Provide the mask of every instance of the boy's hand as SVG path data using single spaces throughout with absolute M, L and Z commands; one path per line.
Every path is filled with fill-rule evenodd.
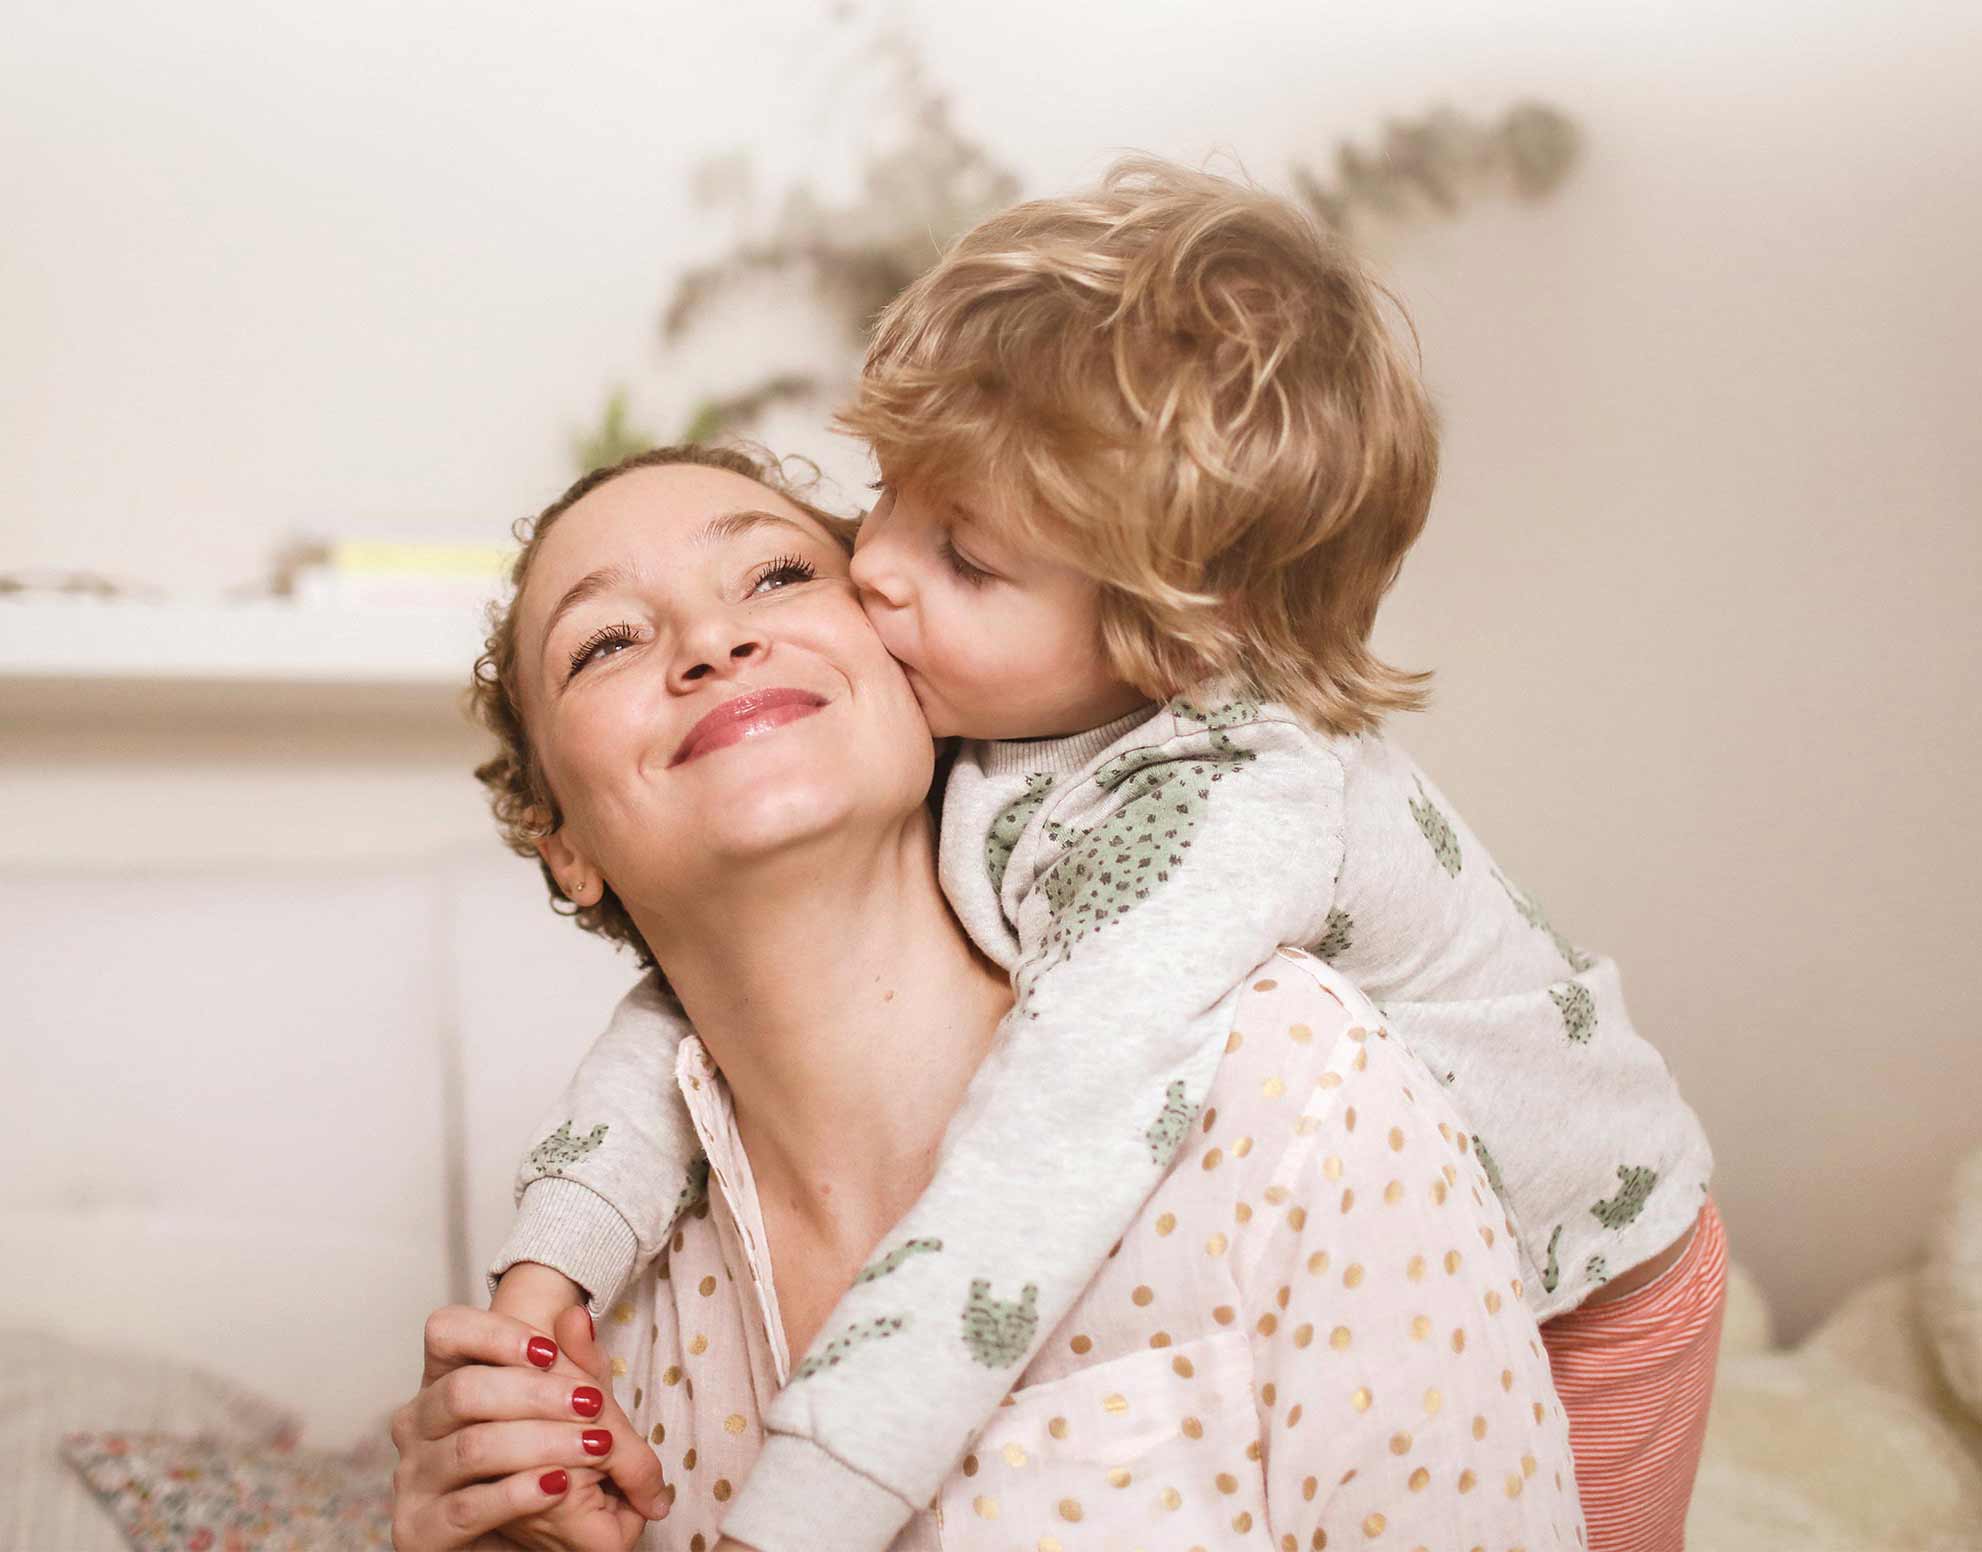
M 605 1397 L 604 1408 L 595 1425 L 613 1434 L 614 1449 L 598 1466 L 632 1506 L 654 1519 L 664 1515 L 672 1497 L 666 1493 L 657 1456 L 626 1419 L 613 1394 L 609 1360 L 598 1350 L 583 1288 L 560 1272 L 535 1263 L 523 1262 L 513 1266 L 500 1278 L 491 1309 L 519 1320 L 557 1340 L 559 1356 L 551 1371 L 594 1381 Z M 573 1501 L 604 1495 L 596 1481 L 580 1483 L 592 1473 L 580 1473 L 554 1513 L 567 1509 Z

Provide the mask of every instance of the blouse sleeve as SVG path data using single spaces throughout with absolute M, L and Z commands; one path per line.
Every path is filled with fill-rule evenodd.
M 1382 1028 L 1374 1009 L 1356 999 L 1355 1024 L 1339 1038 L 1307 1104 L 1303 1143 L 1280 1158 L 1265 1198 L 1283 1203 L 1244 1277 L 1271 1530 L 1276 1546 L 1314 1547 L 1523 1546 L 1531 1551 L 1582 1546 L 1582 1526 L 1566 1426 L 1533 1317 L 1523 1298 L 1515 1235 L 1473 1152 L 1457 1114 L 1434 1079 Z

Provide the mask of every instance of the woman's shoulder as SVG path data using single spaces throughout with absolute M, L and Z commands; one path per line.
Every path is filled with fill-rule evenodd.
M 1206 1100 L 1204 1132 L 1220 1132 L 1233 1139 L 1226 1149 L 1236 1163 L 1233 1186 L 1245 1196 L 1270 1192 L 1331 1138 L 1353 1137 L 1366 1118 L 1383 1118 L 1375 1133 L 1381 1146 L 1423 1135 L 1459 1152 L 1463 1132 L 1435 1077 L 1396 1039 L 1382 1013 L 1353 982 L 1322 960 L 1295 948 L 1283 948 L 1249 975 L 1236 1001 L 1224 1056 Z

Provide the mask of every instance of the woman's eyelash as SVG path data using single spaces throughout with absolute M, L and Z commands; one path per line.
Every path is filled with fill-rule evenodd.
M 952 540 L 946 536 L 941 543 L 941 554 L 946 563 L 961 582 L 973 587 L 980 586 L 993 579 L 993 574 L 971 562 L 957 550 Z
M 766 582 L 778 579 L 783 587 L 812 580 L 817 576 L 816 566 L 795 555 L 780 555 L 757 573 L 751 588 L 753 594 L 761 590 Z
M 587 638 L 573 653 L 570 662 L 567 682 L 589 663 L 602 647 L 610 645 L 631 645 L 639 640 L 638 630 L 630 624 L 620 623 L 604 627 Z

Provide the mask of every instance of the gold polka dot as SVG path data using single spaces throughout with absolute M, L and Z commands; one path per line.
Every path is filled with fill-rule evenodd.
M 1227 1054 L 1235 1052 L 1242 1046 L 1244 1038 L 1242 1033 L 1235 1030 L 1229 1036 L 1225 1048 Z
M 1048 1432 L 1055 1440 L 1064 1440 L 1068 1434 L 1068 1422 L 1064 1416 L 1055 1416 L 1048 1422 Z
M 1167 1511 L 1176 1511 L 1181 1505 L 1182 1499 L 1180 1494 L 1175 1487 L 1165 1487 L 1160 1500 L 1163 1508 Z
M 1460 1472 L 1457 1482 L 1457 1491 L 1462 1494 L 1471 1492 L 1477 1480 L 1473 1470 L 1465 1469 Z
M 1320 1129 L 1320 1118 L 1310 1114 L 1302 1114 L 1296 1121 L 1294 1129 L 1296 1137 L 1304 1137 L 1309 1136 Z
M 1070 1339 L 1070 1348 L 1077 1355 L 1084 1355 L 1092 1349 L 1093 1344 L 1091 1338 L 1084 1334 L 1077 1334 Z
M 1201 1161 L 1201 1167 L 1207 1171 L 1215 1170 L 1222 1162 L 1223 1158 L 1222 1152 L 1218 1147 L 1213 1147 L 1204 1154 Z
M 1216 1322 L 1221 1325 L 1230 1325 L 1236 1317 L 1234 1309 L 1228 1305 L 1221 1305 L 1214 1308 L 1213 1317 Z
M 1207 1255 L 1215 1258 L 1224 1254 L 1228 1246 L 1227 1236 L 1221 1232 L 1212 1235 L 1206 1240 L 1205 1249 Z
M 1339 1180 L 1343 1173 L 1344 1168 L 1342 1160 L 1338 1156 L 1330 1155 L 1324 1159 L 1322 1167 L 1324 1175 L 1331 1181 Z
M 707 1351 L 709 1344 L 707 1336 L 698 1332 L 691 1341 L 688 1350 L 691 1355 L 701 1355 Z
M 1159 1236 L 1166 1236 L 1175 1230 L 1177 1220 L 1174 1213 L 1165 1212 L 1156 1219 L 1155 1230 Z
M 1194 1416 L 1185 1416 L 1180 1425 L 1180 1432 L 1188 1439 L 1197 1440 L 1203 1438 L 1203 1426 L 1200 1420 Z
M 1392 1454 L 1400 1456 L 1409 1453 L 1413 1444 L 1412 1436 L 1406 1432 L 1399 1432 L 1392 1435 L 1389 1443 L 1389 1447 Z
M 1533 1405 L 1532 1411 L 1535 1423 L 1538 1425 L 1542 1424 L 1544 1420 L 1544 1409 L 1543 1405 L 1540 1401 L 1536 1401 Z
M 1510 1281 L 1510 1289 L 1517 1299 L 1524 1297 L 1524 1286 L 1522 1280 L 1517 1277 Z
M 1447 1163 L 1441 1166 L 1441 1173 L 1448 1185 L 1457 1185 L 1457 1171 L 1451 1164 Z
M 1365 1537 L 1373 1539 L 1381 1535 L 1386 1527 L 1387 1522 L 1385 1516 L 1379 1512 L 1373 1512 L 1367 1516 L 1362 1523 L 1362 1529 Z
M 690 1552 L 706 1552 L 707 1542 L 704 1533 L 697 1532 L 690 1540 Z
M 628 1324 L 634 1319 L 634 1312 L 631 1306 L 624 1301 L 615 1306 L 611 1313 L 611 1319 L 616 1324 Z
M 1331 1090 L 1341 1086 L 1344 1080 L 1339 1073 L 1331 1071 L 1323 1074 L 1317 1081 L 1317 1087 L 1323 1090 Z
M 1309 1346 L 1313 1338 L 1313 1327 L 1311 1323 L 1303 1323 L 1296 1328 L 1293 1336 L 1294 1344 L 1297 1349 L 1304 1349 Z
M 1364 1269 L 1360 1263 L 1351 1263 L 1345 1270 L 1343 1276 L 1344 1287 L 1354 1288 L 1360 1285 L 1364 1276 Z
M 1505 1492 L 1507 1497 L 1511 1499 L 1520 1496 L 1524 1488 L 1523 1478 L 1517 1473 L 1509 1473 L 1505 1480 Z
M 1106 1479 L 1113 1488 L 1124 1489 L 1130 1485 L 1133 1479 L 1131 1472 L 1124 1468 L 1116 1468 L 1109 1471 Z
M 1172 1369 L 1181 1378 L 1191 1378 L 1194 1374 L 1194 1366 L 1189 1358 L 1179 1355 L 1172 1359 Z
M 1161 1349 L 1169 1347 L 1172 1342 L 1172 1336 L 1166 1331 L 1159 1330 L 1150 1337 L 1149 1344 L 1152 1349 Z
M 1393 1206 L 1401 1202 L 1405 1189 L 1401 1181 L 1393 1179 L 1385 1187 L 1383 1199 L 1386 1205 Z
M 1311 1475 L 1304 1478 L 1302 1485 L 1302 1496 L 1305 1501 L 1312 1501 L 1318 1490 L 1318 1479 Z
M 1352 1394 L 1350 1399 L 1352 1407 L 1359 1412 L 1367 1411 L 1372 1402 L 1373 1398 L 1370 1390 L 1366 1387 L 1358 1387 Z
M 966 1455 L 962 1464 L 963 1473 L 967 1478 L 974 1477 L 979 1468 L 979 1461 L 974 1453 Z
M 1451 1349 L 1456 1354 L 1463 1353 L 1466 1343 L 1466 1337 L 1463 1328 L 1454 1328 L 1451 1337 Z
M 1329 1263 L 1329 1255 L 1324 1251 L 1316 1251 L 1311 1254 L 1307 1261 L 1307 1270 L 1312 1275 L 1319 1275 L 1327 1270 Z
M 1250 1512 L 1242 1512 L 1231 1521 L 1233 1530 L 1242 1535 L 1250 1531 L 1253 1524 L 1253 1519 Z
M 1285 1425 L 1290 1430 L 1297 1427 L 1303 1415 L 1304 1410 L 1301 1404 L 1297 1403 L 1289 1410 L 1286 1420 Z
M 1214 1105 L 1206 1108 L 1201 1117 L 1201 1129 L 1207 1135 L 1215 1123 L 1218 1112 Z
M 1368 1037 L 1368 1031 L 1366 1027 L 1358 1025 L 1350 1028 L 1347 1032 L 1347 1037 L 1350 1041 L 1360 1043 L 1366 1041 Z
M 634 1397 L 634 1404 L 636 1411 L 642 1406 L 644 1398 L 644 1387 L 636 1387 Z
M 1271 1336 L 1277 1328 L 1277 1317 L 1271 1312 L 1267 1312 L 1260 1317 L 1256 1325 L 1257 1332 L 1263 1336 Z
M 1501 1386 L 1504 1392 L 1511 1392 L 1514 1377 L 1512 1371 L 1504 1368 L 1501 1374 Z
M 1049 1536 L 1041 1538 L 1037 1544 L 1036 1552 L 1063 1552 L 1062 1544 L 1054 1537 Z
M 1461 1253 L 1454 1249 L 1447 1251 L 1443 1259 L 1444 1269 L 1448 1275 L 1453 1275 L 1458 1272 L 1462 1263 Z
M 1008 1466 L 1014 1469 L 1023 1468 L 1027 1463 L 1028 1458 L 1024 1449 L 1016 1443 L 1012 1442 L 1005 1445 L 1000 1453 Z
M 714 1275 L 703 1277 L 698 1286 L 698 1292 L 705 1297 L 713 1295 L 717 1284 Z
M 1459 1133 L 1457 1145 L 1459 1152 L 1463 1155 L 1468 1152 L 1470 1145 L 1470 1138 L 1468 1134 Z
M 732 1435 L 739 1435 L 745 1431 L 746 1425 L 744 1417 L 737 1413 L 732 1413 L 725 1420 L 724 1426 L 726 1431 Z
M 1290 1038 L 1297 1044 L 1305 1045 L 1310 1043 L 1312 1039 L 1312 1028 L 1304 1023 L 1295 1023 L 1289 1027 L 1288 1033 Z
M 1269 1205 L 1276 1206 L 1284 1205 L 1289 1199 L 1291 1194 L 1285 1186 L 1276 1185 L 1270 1187 L 1264 1192 L 1264 1199 Z
M 1287 1211 L 1286 1220 L 1290 1228 L 1297 1232 L 1303 1231 L 1307 1218 L 1306 1208 L 1296 1204 Z
M 1340 1212 L 1346 1215 L 1353 1207 L 1355 1196 L 1353 1188 L 1344 1188 L 1340 1198 Z
M 1134 1304 L 1139 1307 L 1145 1307 L 1151 1303 L 1154 1297 L 1153 1290 L 1147 1285 L 1138 1285 L 1133 1291 L 1131 1297 Z
M 614 1378 L 624 1378 L 628 1371 L 626 1360 L 622 1357 L 615 1356 L 611 1361 L 611 1370 Z M 700 1349 L 691 1349 L 696 1352 Z
M 683 1377 L 681 1367 L 670 1365 L 663 1374 L 663 1380 L 666 1385 L 673 1386 L 679 1383 Z
M 1271 1382 L 1267 1382 L 1261 1388 L 1261 1400 L 1266 1406 L 1271 1407 L 1275 1405 L 1277 1400 L 1277 1387 Z
M 1352 1064 L 1355 1071 L 1364 1071 L 1367 1066 L 1368 1054 L 1366 1049 L 1358 1051 Z
M 1277 986 L 1277 980 L 1267 978 L 1254 982 L 1252 990 L 1263 992 L 1274 990 Z
M 1348 1106 L 1344 1114 L 1344 1125 L 1346 1130 L 1353 1132 L 1356 1126 L 1357 1114 L 1355 1106 Z
M 665 1428 L 663 1424 L 657 1422 L 650 1431 L 648 1438 L 651 1444 L 659 1445 L 665 1441 Z
M 1328 1543 L 1326 1531 L 1318 1528 L 1313 1533 L 1311 1544 L 1312 1552 L 1323 1552 Z
M 1412 1472 L 1408 1480 L 1408 1485 L 1411 1491 L 1422 1491 L 1428 1486 L 1430 1479 L 1430 1473 L 1425 1467 L 1419 1467 Z
M 1248 1156 L 1254 1147 L 1254 1139 L 1248 1135 L 1240 1138 L 1233 1148 L 1233 1153 L 1236 1158 L 1242 1159 Z
M 1502 1298 L 1498 1290 L 1490 1289 L 1485 1294 L 1485 1306 L 1489 1313 L 1498 1313 L 1502 1305 Z
M 1423 1403 L 1423 1409 L 1429 1414 L 1436 1414 L 1442 1407 L 1442 1394 L 1437 1388 L 1429 1388 L 1424 1392 Z
M 1244 1224 L 1250 1221 L 1253 1215 L 1253 1210 L 1249 1203 L 1241 1201 L 1235 1204 L 1234 1211 L 1235 1220 L 1240 1224 Z
M 1532 1455 L 1524 1453 L 1521 1458 L 1522 1473 L 1524 1477 L 1532 1477 L 1537 1469 L 1537 1463 Z
M 1262 1085 L 1262 1093 L 1265 1098 L 1273 1100 L 1283 1096 L 1286 1091 L 1286 1085 L 1283 1078 L 1275 1074 L 1266 1079 Z
M 986 1495 L 979 1495 L 974 1500 L 974 1509 L 978 1516 L 987 1520 L 997 1520 L 999 1513 L 999 1508 L 996 1498 Z
M 712 1489 L 712 1494 L 718 1502 L 726 1502 L 731 1496 L 733 1490 L 730 1482 L 726 1479 L 718 1478 Z
M 1337 1351 L 1346 1351 L 1351 1344 L 1352 1336 L 1351 1329 L 1345 1325 L 1338 1325 L 1330 1332 L 1330 1347 Z
M 1129 1410 L 1129 1404 L 1125 1396 L 1119 1393 L 1111 1393 L 1102 1400 L 1103 1409 L 1112 1414 L 1119 1415 L 1125 1413 Z
M 683 1470 L 693 1471 L 698 1461 L 698 1451 L 692 1447 L 685 1452 L 682 1461 Z
M 1431 1196 L 1435 1205 L 1441 1206 L 1445 1204 L 1448 1194 L 1446 1182 L 1442 1179 L 1436 1179 L 1432 1182 L 1431 1191 Z
M 1489 1227 L 1481 1226 L 1480 1233 L 1486 1246 L 1491 1248 L 1494 1242 L 1494 1231 Z
M 1425 1272 L 1425 1261 L 1423 1255 L 1413 1255 L 1407 1264 L 1406 1273 L 1408 1280 L 1414 1283 L 1421 1281 Z
M 1229 1495 L 1237 1491 L 1238 1483 L 1236 1478 L 1228 1473 L 1219 1473 L 1215 1479 L 1215 1484 L 1219 1492 Z

